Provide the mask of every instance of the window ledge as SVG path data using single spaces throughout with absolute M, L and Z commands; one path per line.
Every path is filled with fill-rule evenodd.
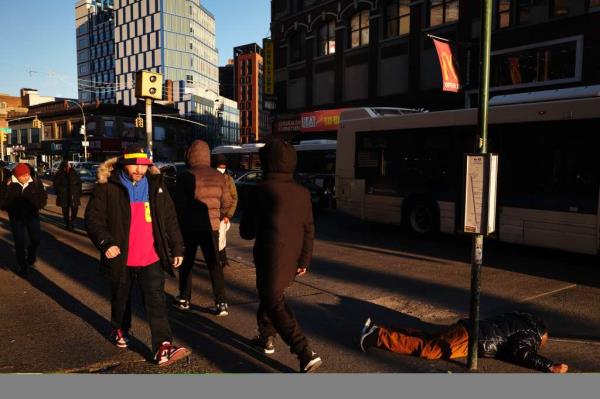
M 330 53 L 330 54 L 318 56 L 313 59 L 313 62 L 319 62 L 317 63 L 329 61 L 327 60 L 331 59 L 335 59 L 335 54 L 337 53 Z
M 409 41 L 410 34 L 402 34 L 404 35 L 395 36 L 383 39 L 380 40 L 380 43 L 383 44 L 391 43 L 396 42 L 404 42 Z
M 352 48 L 348 48 L 344 50 L 344 54 L 347 54 L 357 52 L 368 51 L 369 47 L 369 44 L 365 45 L 364 45 Z

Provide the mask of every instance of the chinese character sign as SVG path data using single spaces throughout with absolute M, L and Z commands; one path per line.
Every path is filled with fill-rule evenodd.
M 271 39 L 266 39 L 266 37 L 263 41 L 263 49 L 264 55 L 263 59 L 264 77 L 264 95 L 274 95 L 274 63 L 273 44 Z
M 440 64 L 443 81 L 443 91 L 456 92 L 460 92 L 460 79 L 455 64 L 451 47 L 450 47 L 449 43 L 434 39 L 433 38 Z

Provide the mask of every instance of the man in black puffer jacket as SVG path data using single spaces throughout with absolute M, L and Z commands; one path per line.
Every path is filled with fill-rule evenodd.
M 544 346 L 548 339 L 548 333 L 544 321 L 529 313 L 515 311 L 488 318 L 480 321 L 478 337 L 478 355 L 482 357 L 495 358 L 541 371 L 555 373 L 567 373 L 568 365 L 561 363 L 554 363 L 550 360 L 539 355 L 538 351 Z M 361 336 L 360 345 L 363 351 L 372 346 L 386 349 L 396 353 L 412 355 L 428 359 L 453 359 L 467 356 L 470 325 L 469 319 L 463 319 L 441 331 L 433 334 L 415 330 L 393 330 L 373 324 L 369 318 L 364 325 Z

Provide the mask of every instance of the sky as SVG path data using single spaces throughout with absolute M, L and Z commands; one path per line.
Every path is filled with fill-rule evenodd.
M 72 98 L 77 98 L 76 42 L 75 35 L 75 0 L 38 0 L 18 1 L 0 0 L 0 93 L 19 96 L 19 90 L 24 87 L 38 89 L 41 95 Z M 217 30 L 217 46 L 219 50 L 219 65 L 225 65 L 228 58 L 232 58 L 233 47 L 254 42 L 262 44 L 262 39 L 269 36 L 270 0 L 201 0 L 202 4 L 215 15 Z

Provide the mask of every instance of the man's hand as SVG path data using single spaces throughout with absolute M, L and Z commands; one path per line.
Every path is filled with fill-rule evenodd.
M 549 368 L 549 372 L 554 373 L 561 373 L 559 374 L 567 373 L 568 369 L 568 365 L 563 363 L 556 363 L 558 364 L 554 364 Z
M 111 259 L 115 258 L 121 254 L 120 250 L 118 246 L 113 246 L 109 248 L 105 253 L 106 258 Z
M 230 221 L 229 217 L 225 216 L 223 219 L 223 221 L 227 224 L 231 223 L 230 222 Z
M 306 267 L 299 266 L 298 268 L 297 266 L 296 276 L 302 276 L 306 273 L 307 269 Z
M 174 257 L 173 264 L 174 268 L 176 268 L 180 267 L 183 261 L 183 257 Z

